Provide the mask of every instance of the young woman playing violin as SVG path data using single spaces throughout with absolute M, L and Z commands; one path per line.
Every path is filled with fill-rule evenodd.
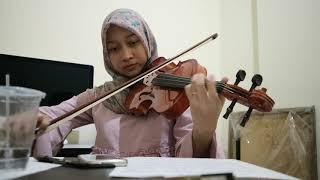
M 217 94 L 215 86 L 215 81 L 213 77 L 209 78 L 202 74 L 197 74 L 192 77 L 192 82 L 184 88 L 191 106 L 181 115 L 173 120 L 153 111 L 149 111 L 147 114 L 138 116 L 130 114 L 127 109 L 124 103 L 130 88 L 118 93 L 69 121 L 60 125 L 55 129 L 44 134 L 36 139 L 33 151 L 33 156 L 54 156 L 63 145 L 63 141 L 72 129 L 94 122 L 97 132 L 95 144 L 91 152 L 95 154 L 107 154 L 115 157 L 144 156 L 185 157 L 200 157 L 223 158 L 223 152 L 216 140 L 215 131 L 218 119 L 225 100 L 222 96 Z M 102 38 L 104 61 L 106 71 L 112 76 L 113 80 L 99 87 L 88 90 L 58 105 L 50 107 L 40 107 L 38 126 L 42 130 L 46 128 L 51 120 L 68 112 L 107 91 L 111 89 L 146 70 L 146 66 L 158 58 L 156 42 L 152 33 L 148 26 L 141 16 L 134 11 L 127 9 L 119 9 L 114 11 L 105 18 L 102 29 Z M 228 80 L 224 79 L 221 81 L 225 82 Z

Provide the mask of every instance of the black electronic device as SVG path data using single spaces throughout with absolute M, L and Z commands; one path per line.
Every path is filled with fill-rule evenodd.
M 80 64 L 58 61 L 36 58 L 27 57 L 3 54 L 0 54 L 0 85 L 5 85 L 5 75 L 9 73 L 10 79 L 10 85 L 15 86 L 19 86 L 26 87 L 39 90 L 45 92 L 46 96 L 41 102 L 40 106 L 50 106 L 58 104 L 63 101 L 68 99 L 75 95 L 79 94 L 89 88 L 93 88 L 93 79 L 94 67 L 91 65 Z

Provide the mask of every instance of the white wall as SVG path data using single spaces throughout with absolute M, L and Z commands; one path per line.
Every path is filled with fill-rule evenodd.
M 312 105 L 319 105 L 320 101 L 320 96 L 316 93 L 320 92 L 320 84 L 318 78 L 320 63 L 320 36 L 318 35 L 320 31 L 320 12 L 318 11 L 320 7 L 320 2 L 315 0 L 300 1 L 298 0 L 288 0 L 282 1 L 271 0 L 258 3 L 259 36 L 260 56 L 260 62 L 261 72 L 267 77 L 265 81 L 267 85 L 272 87 L 270 90 L 277 102 L 277 107 L 299 106 Z
M 246 71 L 246 79 L 242 82 L 238 85 L 246 89 L 250 88 L 251 84 L 251 78 L 253 74 L 253 63 L 254 65 L 253 56 L 252 27 L 251 0 L 243 0 L 239 1 L 229 0 L 222 0 L 221 3 L 221 59 L 221 70 L 222 75 L 229 78 L 229 83 L 234 83 L 236 74 L 238 70 L 242 69 Z M 222 142 L 224 146 L 226 152 L 228 152 L 228 146 L 229 130 L 228 132 L 229 125 L 229 121 L 221 117 L 226 110 L 230 103 L 231 102 L 227 100 L 219 120 L 219 127 L 218 132 L 223 138 Z M 247 108 L 241 105 L 236 104 L 234 108 L 234 112 L 242 110 L 246 110 Z
M 170 57 L 199 41 L 216 32 L 220 32 L 220 0 L 203 1 L 201 4 L 198 0 L 179 0 L 175 1 L 167 0 L 157 1 L 137 0 L 133 1 L 129 0 L 67 0 L 58 0 L 54 1 L 46 0 L 30 0 L 26 1 L 14 0 L 0 0 L 0 53 L 10 54 L 24 56 L 94 65 L 95 69 L 94 80 L 94 85 L 96 86 L 101 84 L 110 78 L 104 70 L 100 34 L 101 27 L 103 20 L 108 13 L 117 8 L 130 8 L 134 9 L 144 16 L 154 33 L 158 42 L 159 52 L 160 56 Z M 220 38 L 214 42 L 212 42 L 183 58 L 181 60 L 192 57 L 198 59 L 202 65 L 206 66 L 209 72 L 219 75 L 220 65 Z M 93 126 L 81 128 L 80 137 L 80 143 L 93 143 L 95 136 L 95 130 Z
M 174 55 L 181 50 L 206 37 L 215 32 L 219 32 L 219 1 L 209 1 L 205 3 L 199 3 L 195 0 L 179 1 L 150 1 L 138 0 L 134 1 L 126 0 L 115 0 L 111 1 L 97 0 L 93 1 L 87 0 L 71 0 L 67 1 L 59 0 L 54 2 L 47 0 L 30 0 L 26 1 L 12 0 L 2 0 L 0 5 L 0 20 L 1 24 L 0 33 L 0 52 L 28 56 L 88 64 L 95 65 L 95 85 L 99 85 L 109 78 L 103 67 L 101 44 L 100 35 L 101 25 L 106 15 L 113 10 L 120 7 L 131 8 L 136 10 L 145 17 L 153 31 L 158 41 L 159 47 L 159 54 L 163 56 L 169 57 Z M 213 43 L 197 51 L 195 57 L 199 57 L 202 63 L 212 70 L 216 70 L 218 65 L 218 59 L 219 53 L 217 43 Z
M 258 26 L 259 48 L 259 55 L 260 71 L 265 77 L 264 84 L 269 87 L 269 91 L 273 96 L 276 103 L 276 107 L 293 107 L 310 106 L 315 105 L 316 109 L 316 129 L 319 130 L 320 126 L 320 85 L 319 81 L 320 53 L 320 38 L 319 34 L 320 30 L 320 1 L 316 0 L 307 0 L 303 1 L 295 0 L 284 0 L 280 1 L 274 0 L 258 1 Z M 317 132 L 318 175 L 320 172 L 319 162 L 320 149 L 320 133 Z
M 320 62 L 320 36 L 318 35 L 320 31 L 320 1 L 314 0 L 307 0 L 303 1 L 297 0 L 270 0 L 266 1 L 248 0 L 235 1 L 229 0 L 222 1 L 222 11 L 221 28 L 224 35 L 221 44 L 221 72 L 225 72 L 230 78 L 237 69 L 242 68 L 246 69 L 249 75 L 243 85 L 250 86 L 250 80 L 253 73 L 261 73 L 264 79 L 262 85 L 268 89 L 267 93 L 275 100 L 275 108 L 280 108 L 310 106 L 315 105 L 316 109 L 316 129 L 320 129 L 320 94 L 319 72 Z M 318 164 L 320 151 L 320 133 L 317 133 Z M 238 107 L 236 110 L 244 110 Z

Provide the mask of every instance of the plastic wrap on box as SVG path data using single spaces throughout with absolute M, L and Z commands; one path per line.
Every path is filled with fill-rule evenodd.
M 240 122 L 245 112 L 232 113 L 229 119 L 230 120 L 231 140 L 230 146 L 235 144 L 237 140 L 241 149 L 229 146 L 231 150 L 229 154 L 230 158 L 235 158 L 236 151 L 240 151 L 240 160 L 244 161 L 274 170 L 303 179 L 317 179 L 317 164 L 315 130 L 315 112 L 314 107 L 308 107 L 304 108 L 278 109 L 268 113 L 253 112 L 245 127 L 240 127 Z

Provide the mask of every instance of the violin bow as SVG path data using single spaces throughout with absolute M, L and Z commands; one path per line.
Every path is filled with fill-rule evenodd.
M 92 100 L 87 103 L 84 104 L 65 114 L 52 120 L 46 130 L 42 131 L 38 128 L 35 130 L 35 134 L 36 138 L 52 130 L 57 127 L 61 124 L 66 122 L 72 119 L 82 113 L 90 109 L 100 103 L 111 97 L 117 93 L 129 87 L 143 79 L 147 76 L 161 69 L 170 63 L 174 60 L 199 47 L 217 38 L 219 34 L 215 33 L 208 37 L 198 43 L 174 56 L 174 57 L 168 59 L 164 62 L 163 63 L 153 67 L 131 79 L 125 82 L 119 86 L 113 89 L 106 92 L 97 98 Z

